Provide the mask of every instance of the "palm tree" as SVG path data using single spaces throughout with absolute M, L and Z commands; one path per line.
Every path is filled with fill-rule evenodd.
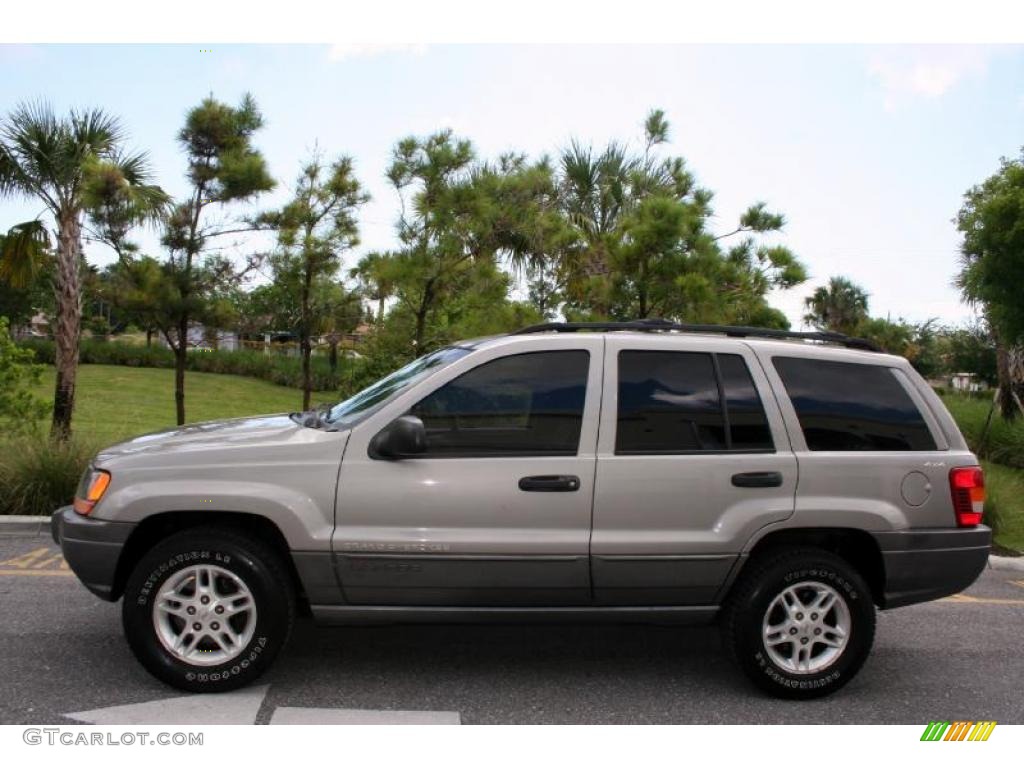
M 365 255 L 349 273 L 350 277 L 358 280 L 363 295 L 369 300 L 377 303 L 375 320 L 378 327 L 382 325 L 384 317 L 386 301 L 392 296 L 395 290 L 395 282 L 391 262 L 387 254 L 372 252 Z
M 868 315 L 868 295 L 865 290 L 845 277 L 832 277 L 826 286 L 819 287 L 804 302 L 807 312 L 804 317 L 805 322 L 820 330 L 854 335 Z
M 118 120 L 99 109 L 72 112 L 60 119 L 45 102 L 18 105 L 0 125 L 0 197 L 20 196 L 40 199 L 53 220 L 53 234 L 57 244 L 53 281 L 56 303 L 55 333 L 56 351 L 56 381 L 51 433 L 62 440 L 70 435 L 81 319 L 81 272 L 84 214 L 102 198 L 110 201 L 127 217 L 142 216 L 149 203 L 160 203 L 165 197 L 161 189 L 149 184 L 149 169 L 145 154 L 125 156 L 121 149 L 125 134 Z M 12 254 L 26 260 L 36 248 L 12 249 Z M 24 261 L 19 265 L 5 265 L 5 271 L 15 273 L 28 269 Z M 28 224 L 37 239 L 41 224 Z

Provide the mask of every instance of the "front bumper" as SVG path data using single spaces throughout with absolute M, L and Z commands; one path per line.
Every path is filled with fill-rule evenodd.
M 881 604 L 882 608 L 892 608 L 935 599 L 956 593 L 970 586 L 986 566 L 991 546 L 991 529 L 984 525 L 968 529 L 921 529 L 873 533 L 882 554 L 885 572 L 885 584 Z
M 120 595 L 115 592 L 115 581 L 118 563 L 126 541 L 136 524 L 106 521 L 79 515 L 69 506 L 57 510 L 51 517 L 51 533 L 56 543 L 61 546 L 64 557 L 72 571 L 92 593 L 107 601 L 115 601 Z

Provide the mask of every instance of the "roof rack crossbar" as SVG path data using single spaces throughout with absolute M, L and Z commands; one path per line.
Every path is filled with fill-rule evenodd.
M 699 333 L 722 334 L 731 337 L 754 337 L 774 339 L 797 339 L 837 344 L 853 349 L 877 352 L 881 351 L 872 341 L 835 332 L 805 332 L 743 326 L 678 323 L 659 318 L 649 318 L 640 320 L 624 321 L 570 322 L 548 322 L 532 325 L 515 331 L 510 335 L 520 335 L 546 332 L 609 331 L 673 331 L 685 333 Z

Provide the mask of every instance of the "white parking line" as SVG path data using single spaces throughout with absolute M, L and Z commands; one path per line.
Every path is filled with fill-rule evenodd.
M 461 725 L 460 712 L 432 711 L 370 710 L 293 707 L 278 707 L 274 712 L 270 721 L 272 725 Z
M 253 725 L 269 687 L 265 685 L 222 694 L 199 694 L 103 708 L 87 711 L 65 714 L 68 718 L 91 724 L 104 725 Z
M 269 684 L 221 694 L 197 694 L 124 705 L 120 705 L 66 714 L 68 718 L 86 723 L 100 725 L 253 725 L 269 689 Z M 418 725 L 461 725 L 460 713 L 438 711 L 370 710 L 293 707 L 279 707 L 272 713 L 270 725 L 362 725 L 385 724 Z

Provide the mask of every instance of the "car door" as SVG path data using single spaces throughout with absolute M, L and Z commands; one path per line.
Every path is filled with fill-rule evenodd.
M 604 396 L 598 456 L 591 555 L 595 602 L 606 605 L 712 605 L 751 534 L 762 526 L 790 517 L 793 512 L 798 467 L 763 370 L 748 346 L 724 339 L 670 336 L 609 336 L 606 346 Z
M 416 387 L 354 429 L 340 469 L 333 546 L 337 571 L 347 602 L 360 605 L 525 606 L 589 604 L 591 592 L 588 555 L 604 343 L 599 336 L 559 337 L 508 337 L 486 345 Z M 414 458 L 387 460 L 371 458 L 368 443 L 384 426 L 405 413 L 420 417 L 427 430 L 427 450 Z

